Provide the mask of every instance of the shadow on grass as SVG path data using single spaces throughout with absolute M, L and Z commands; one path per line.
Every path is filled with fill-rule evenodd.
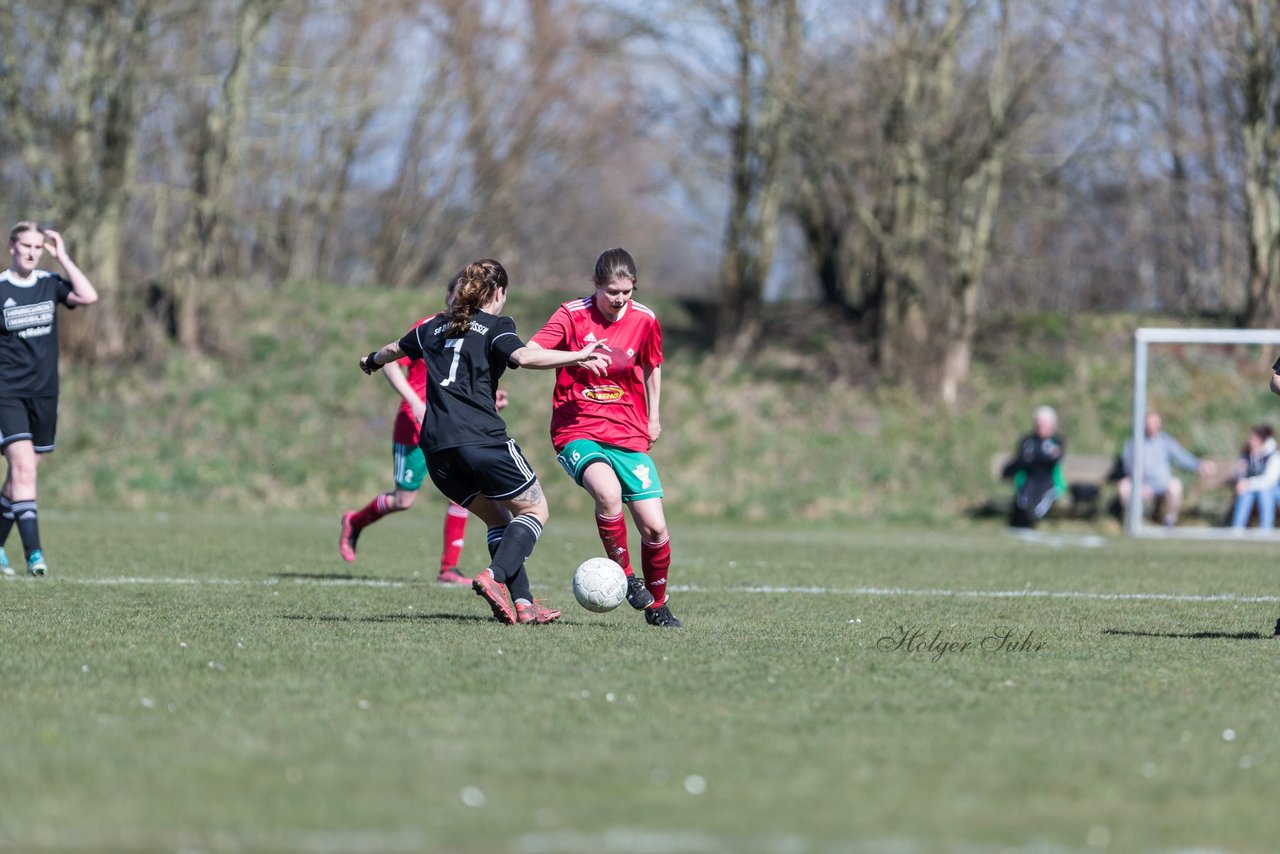
M 342 615 L 278 614 L 278 618 L 286 620 L 343 623 L 385 623 L 426 620 L 436 622 L 452 622 L 461 623 L 494 622 L 493 617 L 488 615 L 464 615 L 448 613 L 421 613 L 417 614 L 392 614 L 357 617 Z
M 286 572 L 282 573 L 271 573 L 270 577 L 285 580 L 309 580 L 334 583 L 343 582 L 360 582 L 374 584 L 385 584 L 389 583 L 412 584 L 423 580 L 403 577 L 387 576 L 357 575 L 349 573 L 331 573 Z
M 1240 640 L 1255 640 L 1270 639 L 1274 636 L 1257 632 L 1225 632 L 1209 631 L 1180 633 L 1174 632 L 1153 632 L 1136 630 L 1104 629 L 1102 633 L 1108 635 L 1139 637 L 1149 637 L 1187 639 L 1217 639 Z

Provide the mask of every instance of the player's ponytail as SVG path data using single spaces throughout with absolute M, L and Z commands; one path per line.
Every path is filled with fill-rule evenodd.
M 484 259 L 468 265 L 458 276 L 459 282 L 447 314 L 446 334 L 451 337 L 460 337 L 466 332 L 475 313 L 492 300 L 499 290 L 505 290 L 508 286 L 508 275 L 498 260 Z

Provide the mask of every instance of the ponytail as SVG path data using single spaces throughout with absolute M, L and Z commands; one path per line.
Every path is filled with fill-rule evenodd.
M 508 275 L 498 260 L 484 259 L 468 265 L 457 276 L 459 282 L 451 305 L 446 313 L 446 334 L 451 337 L 460 337 L 469 329 L 472 317 L 500 291 L 508 288 Z

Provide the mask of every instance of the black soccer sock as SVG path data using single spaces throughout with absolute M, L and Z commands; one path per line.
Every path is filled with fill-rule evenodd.
M 528 602 L 533 602 L 530 583 L 523 562 L 517 569 L 514 575 L 508 577 L 506 584 L 508 590 L 513 600 L 518 602 L 522 600 Z
M 0 547 L 3 547 L 14 525 L 15 519 L 11 500 L 6 496 L 0 495 Z
M 491 559 L 496 555 L 499 545 L 506 530 L 506 525 L 498 527 L 492 527 L 487 530 L 487 546 Z
M 41 549 L 37 516 L 37 504 L 35 500 L 28 501 L 17 501 L 12 503 L 12 509 L 24 550 L 25 556 L 29 558 L 34 551 Z
M 525 560 L 531 554 L 542 531 L 542 525 L 532 516 L 517 516 L 510 522 L 502 533 L 492 557 L 491 566 L 496 580 L 500 578 L 507 584 L 513 599 L 530 597 L 529 585 L 524 567 Z M 490 538 L 490 547 L 493 548 L 493 542 Z
M 530 586 L 523 561 L 515 572 L 504 579 L 498 579 L 495 570 L 495 579 L 501 581 L 506 584 L 514 599 L 524 598 L 531 600 Z M 488 528 L 487 534 L 487 545 L 491 558 L 495 557 L 502 540 L 504 534 L 507 530 L 506 526 Z

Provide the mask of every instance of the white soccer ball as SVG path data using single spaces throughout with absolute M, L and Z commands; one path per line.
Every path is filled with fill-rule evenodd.
M 624 570 L 617 562 L 605 557 L 594 557 L 585 561 L 576 569 L 573 579 L 573 593 L 580 605 L 590 611 L 600 613 L 609 611 L 619 606 L 625 599 L 627 592 L 627 580 Z

